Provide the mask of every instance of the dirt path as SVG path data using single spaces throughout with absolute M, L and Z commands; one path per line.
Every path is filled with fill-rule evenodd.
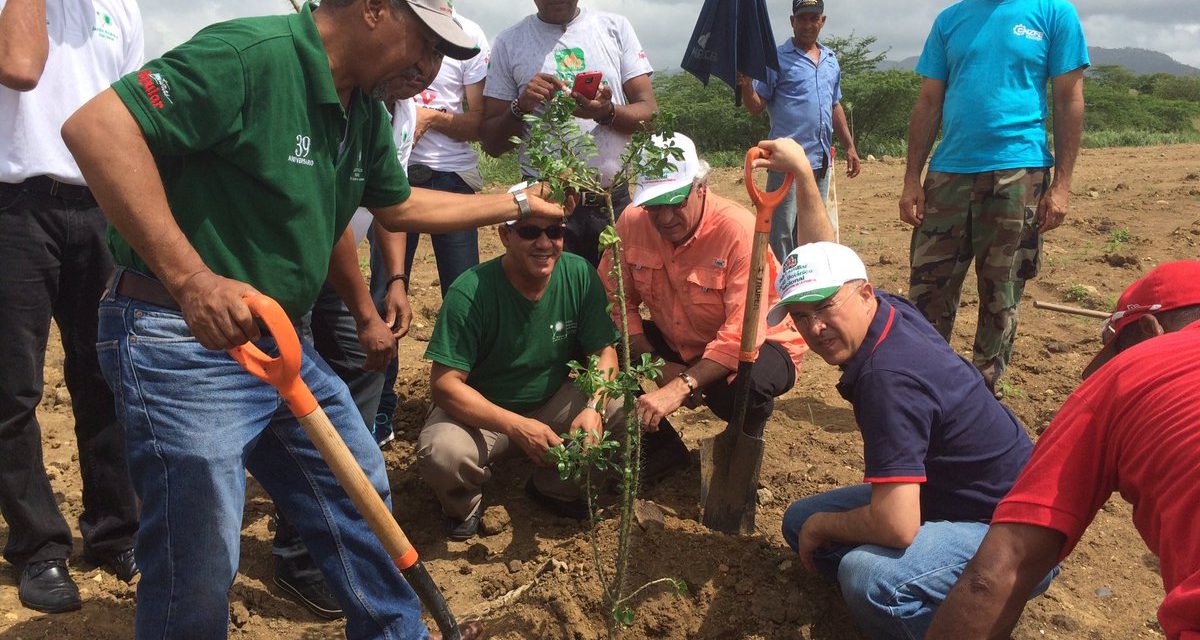
M 709 532 L 697 523 L 698 464 L 645 493 L 667 511 L 665 530 L 638 532 L 632 564 L 640 580 L 672 575 L 688 582 L 689 594 L 680 599 L 659 591 L 642 600 L 630 638 L 857 638 L 836 589 L 800 572 L 777 532 L 784 508 L 797 498 L 861 479 L 861 445 L 849 406 L 832 389 L 838 371 L 811 357 L 768 425 L 757 535 L 739 539 Z M 1098 322 L 1034 309 L 1032 298 L 1106 309 L 1129 282 L 1159 262 L 1200 256 L 1200 145 L 1083 151 L 1066 226 L 1047 236 L 1041 276 L 1027 288 L 1015 355 L 1006 382 L 1007 402 L 1035 435 L 1042 431 L 1078 380 L 1078 374 L 1098 346 Z M 417 477 L 412 447 L 428 400 L 428 364 L 420 359 L 440 302 L 433 260 L 425 243 L 413 277 L 414 337 L 402 343 L 397 440 L 386 453 L 398 516 L 457 612 L 485 613 L 486 603 L 541 577 L 515 600 L 486 611 L 496 638 L 589 639 L 603 637 L 604 618 L 584 536 L 577 524 L 549 517 L 529 506 L 520 491 L 527 471 L 519 465 L 500 467 L 484 498 L 494 511 L 505 508 L 511 522 L 503 532 L 466 543 L 447 542 L 441 534 L 437 503 Z M 1163 594 L 1156 561 L 1132 529 L 1129 506 L 1116 498 L 1104 508 L 1048 593 L 1028 607 L 1015 638 L 1161 638 L 1154 613 Z M 244 521 L 241 572 L 231 592 L 232 637 L 253 639 L 340 637 L 341 624 L 319 622 L 270 585 L 270 500 L 252 482 Z M 840 179 L 842 239 L 862 254 L 874 283 L 890 291 L 905 294 L 909 230 L 895 216 L 903 168 L 901 159 L 867 163 L 857 180 Z M 78 559 L 79 544 L 71 567 L 86 599 L 82 611 L 58 616 L 43 616 L 19 606 L 12 568 L 0 568 L 0 639 L 131 637 L 135 591 Z M 68 399 L 62 384 L 62 350 L 55 345 L 47 358 L 45 398 L 41 409 L 46 461 L 65 516 L 73 522 L 80 514 L 80 487 Z M 676 421 L 690 447 L 722 427 L 710 413 L 697 410 Z M 974 330 L 975 286 L 969 279 L 953 346 L 966 353 Z M 718 170 L 711 188 L 748 203 L 735 170 Z M 494 229 L 480 232 L 485 257 L 500 252 Z

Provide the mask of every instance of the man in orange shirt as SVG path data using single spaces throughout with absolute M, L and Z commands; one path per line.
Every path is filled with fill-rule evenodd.
M 647 353 L 667 361 L 656 390 L 639 397 L 637 408 L 644 430 L 661 433 L 647 439 L 647 448 L 653 450 L 664 438 L 678 442 L 678 436 L 665 419 L 683 405 L 696 406 L 702 402 L 720 418 L 728 421 L 733 413 L 733 375 L 737 368 L 754 233 L 754 215 L 740 205 L 710 192 L 707 185 L 709 166 L 698 158 L 692 140 L 678 133 L 672 140 L 684 153 L 666 177 L 639 183 L 634 199 L 618 220 L 616 229 L 624 244 L 622 268 L 626 285 L 626 301 L 633 359 Z M 761 307 L 758 357 L 753 370 L 745 421 L 760 434 L 773 409 L 774 399 L 791 388 L 807 347 L 790 319 L 773 327 L 766 327 L 765 311 L 777 302 L 778 294 L 768 286 L 767 299 Z M 803 216 L 796 232 L 807 241 L 833 237 L 826 216 Z M 798 202 L 819 205 L 820 197 L 810 169 L 796 173 Z M 599 270 L 609 291 L 615 290 L 611 255 L 606 253 Z M 780 264 L 770 255 L 768 281 L 773 280 Z M 650 311 L 651 321 L 643 321 L 637 309 L 644 303 Z

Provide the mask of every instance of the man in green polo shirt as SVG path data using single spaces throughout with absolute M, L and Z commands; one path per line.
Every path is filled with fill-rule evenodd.
M 581 519 L 588 515 L 575 484 L 562 481 L 545 459 L 546 451 L 562 442 L 561 433 L 581 430 L 599 437 L 603 429 L 617 427 L 623 422 L 621 402 L 613 400 L 602 408 L 597 397 L 587 398 L 568 378 L 568 362 L 588 353 L 599 357 L 599 371 L 617 371 L 616 329 L 606 310 L 607 296 L 598 275 L 585 258 L 562 252 L 565 228 L 561 222 L 533 220 L 501 225 L 498 232 L 506 254 L 468 270 L 448 289 L 425 356 L 432 361 L 431 390 L 434 405 L 418 438 L 418 460 L 421 474 L 440 500 L 446 519 L 447 536 L 460 541 L 476 535 L 482 511 L 482 485 L 491 477 L 490 464 L 506 457 L 525 454 L 538 466 L 525 489 L 530 496 L 559 515 Z
M 98 353 L 125 426 L 131 474 L 143 506 L 136 554 L 144 575 L 138 589 L 137 638 L 219 638 L 227 636 L 227 591 L 236 574 L 247 468 L 297 529 L 345 610 L 348 638 L 424 638 L 418 601 L 272 388 L 245 373 L 223 350 L 252 340 L 270 352 L 274 341 L 261 336 L 242 297 L 259 291 L 276 299 L 295 320 L 311 305 L 328 271 L 333 248 L 356 207 L 365 205 L 388 230 L 439 232 L 521 218 L 559 220 L 562 210 L 532 194 L 469 196 L 410 189 L 397 160 L 386 113 L 372 95 L 386 95 L 389 86 L 440 62 L 441 55 L 473 56 L 473 41 L 457 27 L 445 0 L 325 0 L 317 11 L 308 6 L 298 14 L 238 20 L 211 26 L 90 101 L 64 125 L 63 136 L 113 226 L 109 244 L 119 267 L 101 304 Z M 308 344 L 301 374 L 384 499 L 391 500 L 382 458 L 345 388 Z M 446 208 L 459 212 L 452 222 L 439 215 Z

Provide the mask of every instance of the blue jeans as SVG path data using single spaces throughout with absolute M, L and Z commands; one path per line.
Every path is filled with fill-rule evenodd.
M 441 291 L 443 298 L 450 286 L 462 273 L 479 263 L 478 232 L 475 228 L 461 231 L 430 235 L 436 261 Z M 474 191 L 457 173 L 434 170 L 430 180 L 418 186 L 439 191 L 474 195 Z M 415 254 L 419 244 L 420 233 L 408 232 L 407 237 L 405 272 L 411 274 Z
M 937 608 L 957 581 L 967 563 L 974 555 L 988 529 L 987 523 L 928 521 L 923 524 L 912 544 L 906 550 L 867 544 L 857 546 L 837 545 L 824 547 L 813 554 L 813 560 L 822 575 L 838 583 L 853 618 L 867 636 L 874 639 L 893 638 L 912 640 L 923 638 Z M 797 550 L 799 532 L 807 519 L 817 512 L 843 512 L 870 504 L 871 485 L 863 484 L 836 489 L 796 501 L 785 512 L 782 528 L 785 540 L 793 550 Z M 1060 570 L 1056 566 L 1029 596 L 1033 598 L 1045 591 Z
M 398 376 L 398 356 L 391 359 L 384 371 L 375 415 L 369 425 L 376 440 L 380 441 L 386 435 L 392 433 L 392 421 L 398 402 L 394 387 Z M 379 310 L 383 308 L 388 286 L 387 282 L 391 274 L 387 273 L 378 243 L 374 239 L 373 228 L 367 232 L 370 243 L 370 289 L 373 300 Z M 411 256 L 411 251 L 407 254 Z
M 796 192 L 794 181 L 785 198 L 776 208 L 773 214 L 769 243 L 778 261 L 782 262 L 790 252 L 797 247 L 795 233 L 797 215 Z M 768 175 L 766 190 L 770 193 L 783 185 L 786 174 L 772 171 Z M 816 180 L 818 189 L 823 201 L 828 202 L 829 172 L 824 170 Z M 838 228 L 838 220 L 831 215 L 830 220 L 835 233 Z
M 237 573 L 247 469 L 270 494 L 281 513 L 296 527 L 346 614 L 347 638 L 426 638 L 418 600 L 274 389 L 246 373 L 226 352 L 206 350 L 193 338 L 180 313 L 110 293 L 100 303 L 97 351 L 103 372 L 115 395 L 117 416 L 125 425 L 130 473 L 143 508 L 135 555 L 141 570 L 135 628 L 137 638 L 225 639 L 228 627 L 228 591 Z M 382 457 L 344 385 L 306 342 L 302 342 L 304 359 L 300 373 L 381 496 L 390 505 L 390 491 Z M 269 353 L 275 352 L 274 340 L 264 337 L 257 345 Z
M 312 309 L 310 317 L 312 341 L 318 352 L 330 367 L 348 387 L 366 425 L 372 426 L 385 380 L 385 373 L 380 371 L 366 371 L 362 367 L 367 357 L 358 339 L 358 329 L 355 319 L 333 287 L 327 282 L 322 288 Z

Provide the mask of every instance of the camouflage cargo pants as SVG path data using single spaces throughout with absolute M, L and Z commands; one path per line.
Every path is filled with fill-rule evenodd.
M 955 174 L 929 171 L 925 181 L 925 214 L 922 222 L 913 232 L 910 256 L 911 271 L 909 297 L 949 342 L 959 305 L 961 290 L 967 270 L 974 259 L 980 301 L 972 362 L 981 372 L 992 389 L 1010 361 L 1018 320 L 1018 305 L 1026 282 L 1038 273 L 1042 238 L 1037 227 L 1037 204 L 1049 183 L 1049 171 L 1043 168 L 1001 170 L 972 174 Z

